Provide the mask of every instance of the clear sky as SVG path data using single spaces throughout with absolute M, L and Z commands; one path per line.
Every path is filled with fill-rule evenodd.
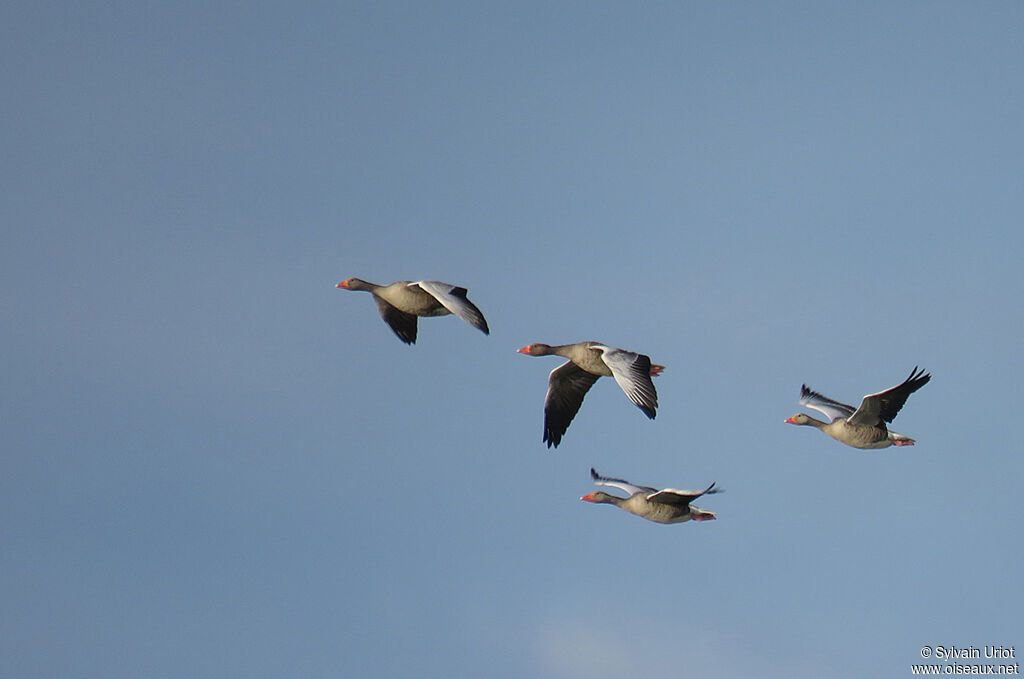
M 654 677 L 907 677 L 923 646 L 1024 645 L 1020 428 L 1024 179 L 1024 5 L 1015 2 L 13 3 L 0 13 L 3 103 L 0 277 L 3 379 L 0 401 L 0 674 L 11 677 L 474 677 L 605 678 L 640 670 Z M 597 382 L 557 452 L 541 443 L 546 375 L 559 361 L 515 354 L 523 344 L 591 339 L 645 353 L 662 365 L 659 417 L 649 422 L 608 379 Z M 934 374 L 894 422 L 917 446 L 858 452 L 810 429 L 786 425 L 803 383 L 845 402 L 899 383 L 917 364 Z M 369 296 L 333 287 L 351 275 L 377 282 L 432 278 L 466 286 L 491 323 L 490 337 L 453 318 L 421 320 L 419 343 L 405 347 L 380 320 Z M 592 489 L 589 467 L 643 484 L 696 489 L 716 480 L 727 492 L 701 500 L 718 521 L 662 526 L 577 498 Z

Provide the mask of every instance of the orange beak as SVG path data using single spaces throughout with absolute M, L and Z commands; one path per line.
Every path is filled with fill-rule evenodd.
M 784 420 L 784 423 L 795 423 L 795 415 Z
M 348 280 L 340 282 L 336 286 L 336 288 L 339 288 L 348 289 L 349 285 L 348 284 Z
M 517 353 L 519 353 L 528 354 L 530 349 L 532 345 L 528 345 L 521 348 L 517 349 Z
M 588 494 L 581 497 L 580 496 L 580 500 L 584 501 L 593 502 L 594 500 L 594 494 L 593 492 Z

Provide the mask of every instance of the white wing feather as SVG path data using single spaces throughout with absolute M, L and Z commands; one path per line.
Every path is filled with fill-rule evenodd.
M 855 409 L 845 404 L 840 403 L 809 390 L 808 393 L 802 396 L 799 401 L 800 404 L 817 411 L 823 414 L 832 420 L 839 418 L 847 418 L 851 416 Z
M 439 281 L 418 281 L 409 285 L 416 285 L 436 299 L 449 311 L 486 334 L 489 334 L 489 329 L 481 311 L 466 297 L 466 289 L 461 287 Z
M 636 405 L 650 418 L 654 418 L 658 404 L 657 395 L 655 388 L 650 376 L 650 359 L 637 353 L 602 345 L 593 345 L 589 348 L 602 351 L 602 359 L 611 371 L 613 377 L 630 400 Z

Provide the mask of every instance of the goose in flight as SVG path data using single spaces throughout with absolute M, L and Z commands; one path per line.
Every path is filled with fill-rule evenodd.
M 884 391 L 864 396 L 858 408 L 831 399 L 802 384 L 800 404 L 823 413 L 829 418 L 829 422 L 823 422 L 803 413 L 798 413 L 786 419 L 786 423 L 816 427 L 837 440 L 850 446 L 863 449 L 878 449 L 892 446 L 914 445 L 915 440 L 907 436 L 888 430 L 885 424 L 892 422 L 911 394 L 929 382 L 932 376 L 915 366 L 909 377 L 900 384 Z
M 377 285 L 358 278 L 350 278 L 337 284 L 337 288 L 359 291 L 367 291 L 371 293 L 382 318 L 399 338 L 407 344 L 414 344 L 417 337 L 417 317 L 440 316 L 454 314 L 485 334 L 489 334 L 489 329 L 482 313 L 467 297 L 466 288 L 438 281 L 399 281 L 386 285 Z
M 548 447 L 558 446 L 569 425 L 579 410 L 587 392 L 600 376 L 612 376 L 628 397 L 650 420 L 655 418 L 658 404 L 656 390 L 650 377 L 660 375 L 665 366 L 653 364 L 648 356 L 612 347 L 593 341 L 586 341 L 573 344 L 553 346 L 541 343 L 533 343 L 518 349 L 518 353 L 534 356 L 556 355 L 570 359 L 550 373 L 544 409 L 544 440 Z
M 595 485 L 613 487 L 629 493 L 629 498 L 624 498 L 599 491 L 592 492 L 579 498 L 584 501 L 596 503 L 613 504 L 626 511 L 654 522 L 666 524 L 679 523 L 690 520 L 701 521 L 717 519 L 715 513 L 692 506 L 691 502 L 702 496 L 721 492 L 713 483 L 704 490 L 683 490 L 668 488 L 659 490 L 652 487 L 638 486 L 622 479 L 603 477 L 591 467 L 591 476 Z

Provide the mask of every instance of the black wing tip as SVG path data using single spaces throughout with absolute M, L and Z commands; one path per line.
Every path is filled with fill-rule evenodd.
M 418 327 L 414 325 L 411 330 L 411 332 L 399 324 L 392 324 L 388 319 L 384 319 L 385 323 L 400 340 L 405 343 L 410 345 L 415 344 L 417 338 L 417 334 Z
M 594 482 L 595 480 L 595 482 L 601 478 L 599 474 L 597 473 L 595 468 L 591 467 L 590 472 L 591 477 Z
M 916 365 L 908 377 L 896 388 L 904 388 L 907 395 L 916 391 L 929 382 L 931 378 L 931 374 L 920 368 Z
M 925 384 L 931 379 L 931 374 L 922 369 L 917 366 L 916 365 L 907 379 L 906 382 L 915 382 L 923 386 Z
M 485 334 L 490 334 L 488 322 L 481 311 L 474 305 L 466 300 L 469 307 L 469 318 L 465 319 L 471 325 Z
M 561 442 L 568 429 L 571 419 L 562 427 L 558 428 L 559 423 L 552 423 L 546 412 L 545 416 L 543 441 L 547 442 L 549 448 L 553 446 L 557 447 Z
M 641 410 L 649 419 L 653 420 L 656 416 L 656 412 L 655 408 L 649 406 L 643 405 L 637 405 Z

